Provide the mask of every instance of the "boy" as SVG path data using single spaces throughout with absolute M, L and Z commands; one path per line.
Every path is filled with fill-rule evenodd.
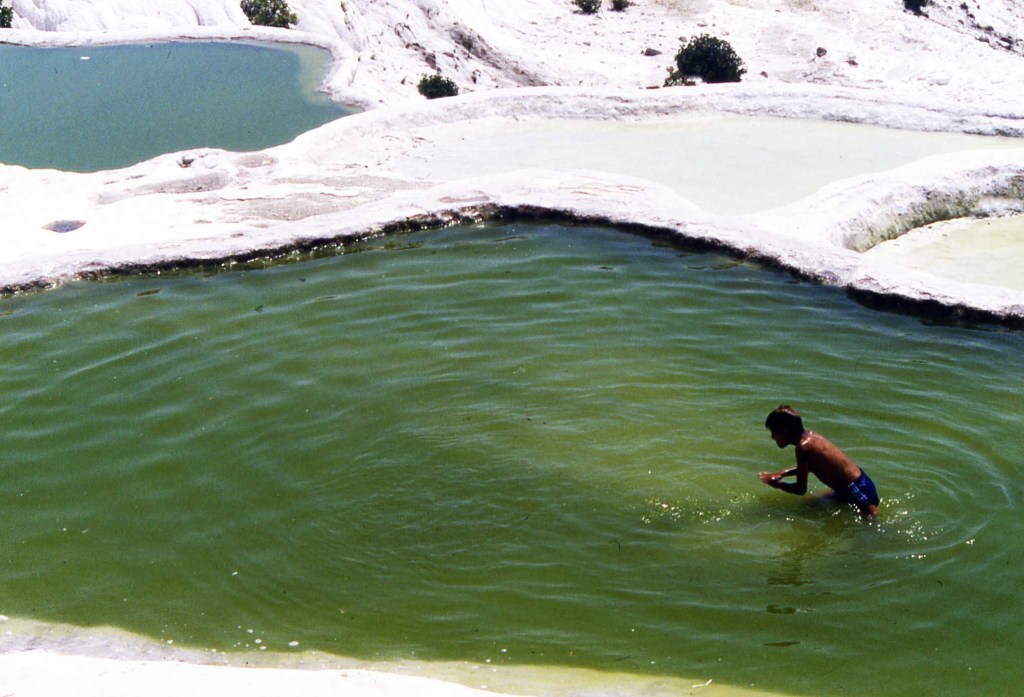
M 832 490 L 827 496 L 855 505 L 863 516 L 872 516 L 876 514 L 880 500 L 872 480 L 834 444 L 822 436 L 804 428 L 800 414 L 789 406 L 783 405 L 772 411 L 764 423 L 779 448 L 794 445 L 796 449 L 796 467 L 775 473 L 761 472 L 758 477 L 769 486 L 797 495 L 806 494 L 808 473 L 813 474 Z M 791 483 L 782 482 L 783 477 L 796 475 L 796 481 Z

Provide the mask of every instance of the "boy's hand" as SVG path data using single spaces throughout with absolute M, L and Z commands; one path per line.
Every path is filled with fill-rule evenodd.
M 780 480 L 780 476 L 776 473 L 765 472 L 761 472 L 758 476 L 762 482 L 774 488 L 778 488 Z

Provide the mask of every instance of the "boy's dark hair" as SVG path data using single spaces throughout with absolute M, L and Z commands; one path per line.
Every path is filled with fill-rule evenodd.
M 787 431 L 793 434 L 800 434 L 804 432 L 804 428 L 800 414 L 794 409 L 788 405 L 782 405 L 770 412 L 765 421 L 765 427 L 774 433 L 781 431 Z

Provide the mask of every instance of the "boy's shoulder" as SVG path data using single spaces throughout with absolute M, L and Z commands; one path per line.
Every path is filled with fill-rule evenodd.
M 823 452 L 835 447 L 827 438 L 813 431 L 807 430 L 800 438 L 796 446 L 797 450 L 808 453 Z

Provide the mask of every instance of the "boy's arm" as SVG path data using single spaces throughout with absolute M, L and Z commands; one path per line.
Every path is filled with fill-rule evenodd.
M 766 483 L 769 484 L 782 478 L 794 475 L 796 474 L 798 468 L 794 467 L 789 469 L 776 472 L 762 472 L 758 475 L 761 480 Z
M 807 489 L 807 469 L 805 465 L 800 463 L 798 458 L 798 466 L 775 473 L 763 472 L 759 474 L 760 480 L 772 487 L 797 495 L 802 495 L 806 493 Z M 795 482 L 785 482 L 781 480 L 785 477 L 793 476 L 794 474 L 797 478 Z

